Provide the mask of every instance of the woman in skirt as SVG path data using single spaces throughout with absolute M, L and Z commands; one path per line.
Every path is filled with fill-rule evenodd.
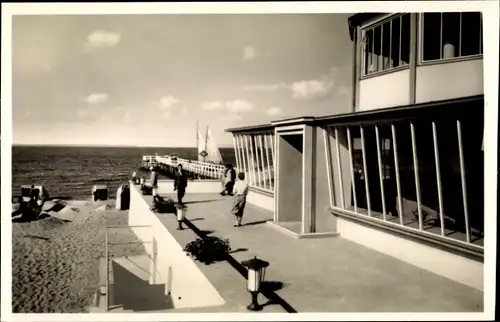
M 248 190 L 248 185 L 244 182 L 245 178 L 245 174 L 240 172 L 238 175 L 238 181 L 234 185 L 233 191 L 234 195 L 234 201 L 232 210 L 232 214 L 236 216 L 236 221 L 234 225 L 236 227 L 240 227 L 241 225 L 244 210 L 246 203 L 246 197 Z

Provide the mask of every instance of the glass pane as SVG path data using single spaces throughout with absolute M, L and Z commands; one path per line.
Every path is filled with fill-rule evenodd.
M 398 17 L 392 21 L 392 28 L 391 37 L 392 43 L 390 44 L 391 46 L 391 57 L 392 63 L 394 67 L 400 66 L 400 51 L 401 29 L 401 17 Z
M 459 56 L 460 36 L 460 12 L 449 12 L 447 13 L 443 13 L 443 19 L 442 54 L 442 58 L 451 58 Z M 476 46 L 476 52 L 479 48 L 479 46 Z
M 364 68 L 363 73 L 366 75 L 373 71 L 372 70 L 371 66 L 373 65 L 373 53 L 372 49 L 373 45 L 373 29 L 365 30 L 363 42 L 364 60 Z
M 440 46 L 441 48 L 441 37 L 440 33 L 441 27 L 441 13 L 422 13 L 423 33 L 423 45 L 423 59 L 424 61 L 440 59 L 441 55 Z
M 401 65 L 405 65 L 409 64 L 410 56 L 410 45 L 411 39 L 410 41 L 411 29 L 411 23 L 410 14 L 404 14 L 401 18 L 402 27 L 401 30 Z
M 481 13 L 475 12 L 463 12 L 462 15 L 462 29 L 461 40 L 462 44 L 461 47 L 461 55 L 464 56 L 476 55 L 482 53 L 482 47 L 481 20 Z

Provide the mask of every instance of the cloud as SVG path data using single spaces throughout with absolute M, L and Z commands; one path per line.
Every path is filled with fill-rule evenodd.
M 296 81 L 288 84 L 283 82 L 267 84 L 257 84 L 245 85 L 241 88 L 245 91 L 252 91 L 269 92 L 281 90 L 290 90 L 292 93 L 292 97 L 298 99 L 310 99 L 325 95 L 334 89 L 335 85 L 334 79 L 335 75 L 338 71 L 338 67 L 332 67 L 326 74 L 314 79 Z
M 252 60 L 257 57 L 257 53 L 254 47 L 248 46 L 246 46 L 243 51 L 243 59 L 246 60 Z
M 176 104 L 180 102 L 179 100 L 172 96 L 165 96 L 161 98 L 159 104 L 159 108 L 162 110 L 167 110 L 169 109 Z
M 80 117 L 84 117 L 88 115 L 89 114 L 88 111 L 84 110 L 80 110 L 77 112 L 77 116 Z
M 205 103 L 202 105 L 202 109 L 208 110 L 210 111 L 223 109 L 225 104 L 219 101 L 212 101 L 214 102 L 209 102 Z
M 120 42 L 121 38 L 121 34 L 114 32 L 110 32 L 102 30 L 96 30 L 87 36 L 87 45 L 92 48 L 107 48 L 112 47 L 116 45 Z
M 183 116 L 187 116 L 188 114 L 188 109 L 185 107 L 183 107 L 181 111 L 181 115 Z
M 275 91 L 288 88 L 290 87 L 286 84 L 282 82 L 283 83 L 267 84 L 259 84 L 247 85 L 243 86 L 243 90 L 248 91 Z
M 277 107 L 274 107 L 267 109 L 266 112 L 268 115 L 273 116 L 279 115 L 283 113 L 282 112 L 281 108 Z
M 85 102 L 90 105 L 94 105 L 103 103 L 109 100 L 109 95 L 105 93 L 92 93 L 84 99 Z
M 123 119 L 126 120 L 131 118 L 131 113 L 132 112 L 128 111 L 123 115 Z
M 167 111 L 162 114 L 161 115 L 162 118 L 169 118 L 170 116 L 170 112 Z
M 334 86 L 333 80 L 324 80 L 314 79 L 312 80 L 307 80 L 295 82 L 291 86 L 293 94 L 293 98 L 304 99 L 309 99 L 318 97 L 326 94 L 332 90 Z
M 30 117 L 32 114 L 32 112 L 30 111 L 26 111 L 25 114 L 26 117 Z
M 253 109 L 253 104 L 244 100 L 236 99 L 238 100 L 226 101 L 217 101 L 207 102 L 202 105 L 202 109 L 209 111 L 216 111 L 225 110 L 230 112 L 237 113 L 247 112 Z
M 227 101 L 225 105 L 227 110 L 233 112 L 239 113 L 241 112 L 245 112 L 249 111 L 253 109 L 253 105 L 249 102 L 242 100 L 234 100 L 232 101 Z

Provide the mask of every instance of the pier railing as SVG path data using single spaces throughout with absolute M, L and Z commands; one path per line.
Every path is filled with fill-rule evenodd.
M 219 179 L 223 177 L 225 169 L 224 165 L 180 158 L 173 158 L 170 156 L 160 156 L 143 156 L 143 167 L 153 166 L 158 167 L 166 166 L 171 167 L 176 167 L 180 164 L 182 164 L 184 170 L 198 175 L 214 179 Z M 234 169 L 237 171 L 239 169 Z

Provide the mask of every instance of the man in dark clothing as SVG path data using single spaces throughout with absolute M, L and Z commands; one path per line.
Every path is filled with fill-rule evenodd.
M 150 184 L 151 184 L 153 199 L 154 201 L 158 196 L 158 174 L 155 170 L 155 168 L 151 166 L 150 168 L 151 172 Z
M 178 164 L 178 169 L 175 174 L 174 185 L 174 190 L 177 190 L 178 204 L 183 204 L 182 200 L 185 194 L 185 190 L 187 186 L 187 177 L 184 171 L 183 170 L 182 164 Z
M 221 193 L 221 195 L 225 196 L 226 194 L 232 196 L 233 194 L 233 189 L 236 179 L 236 172 L 234 169 L 232 164 L 226 164 L 226 169 L 224 173 L 224 189 Z

